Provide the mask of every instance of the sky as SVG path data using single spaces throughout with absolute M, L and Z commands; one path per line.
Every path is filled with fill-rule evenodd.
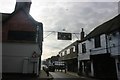
M 60 50 L 64 49 L 66 47 L 72 43 L 80 38 L 80 35 L 76 34 L 77 35 L 73 34 L 72 37 L 74 39 L 70 40 L 57 40 L 57 33 L 55 32 L 48 32 L 51 31 L 67 32 L 74 33 L 79 33 L 81 32 L 81 28 L 84 28 L 85 34 L 86 35 L 90 33 L 94 28 L 107 21 L 118 15 L 118 1 L 120 0 L 73 0 L 75 1 L 71 0 L 32 0 L 32 3 L 30 11 L 31 16 L 37 21 L 38 21 L 43 23 L 44 35 L 43 47 L 42 60 L 49 58 L 52 56 L 56 56 Z M 16 0 L 0 0 L 0 12 L 7 13 L 11 13 L 14 11 L 15 5 Z M 26 0 L 23 0 L 24 1 Z

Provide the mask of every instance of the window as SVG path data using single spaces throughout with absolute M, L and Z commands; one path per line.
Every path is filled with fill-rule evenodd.
M 64 52 L 66 56 L 67 52 L 67 51 Z
M 73 52 L 75 52 L 75 46 L 73 46 Z
M 65 52 L 62 52 L 62 56 L 66 55 L 65 54 Z
M 86 53 L 86 44 L 84 42 L 82 45 L 82 53 Z
M 70 49 L 68 49 L 67 52 L 67 54 L 70 54 Z
M 30 31 L 9 31 L 8 34 L 8 40 L 12 40 L 23 41 L 36 41 L 36 32 Z
M 94 38 L 95 44 L 95 48 L 101 47 L 101 43 L 100 36 L 101 35 L 97 36 Z
M 86 65 L 86 70 L 87 72 L 91 72 L 91 62 L 89 60 L 87 63 L 86 61 L 85 67 Z
M 73 53 L 73 47 L 70 48 L 70 53 Z
M 63 55 L 63 53 L 60 53 L 61 58 Z

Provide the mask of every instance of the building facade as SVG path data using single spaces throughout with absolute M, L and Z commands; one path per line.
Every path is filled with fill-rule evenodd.
M 59 60 L 62 61 L 64 61 L 65 62 L 67 67 L 67 71 L 73 72 L 77 73 L 78 71 L 78 58 L 77 60 L 78 54 L 78 46 L 79 40 L 78 40 L 74 42 L 59 52 L 59 56 L 60 56 Z M 74 64 L 74 65 L 73 66 L 73 64 Z
M 40 73 L 41 61 L 42 50 L 43 32 L 43 24 L 39 22 L 35 21 L 29 13 L 31 4 L 31 2 L 16 2 L 16 4 L 14 12 L 10 14 L 6 13 L 2 13 L 2 73 L 8 73 L 25 74 L 33 74 L 38 75 Z
M 120 44 L 119 46 L 120 40 L 120 22 L 119 24 L 120 19 L 120 15 L 119 15 L 110 20 L 97 27 L 92 31 L 85 37 L 81 40 L 81 43 L 79 43 L 79 47 L 78 60 L 78 64 L 79 74 L 90 76 L 102 79 L 118 80 L 116 79 L 120 80 L 119 63 L 120 48 Z

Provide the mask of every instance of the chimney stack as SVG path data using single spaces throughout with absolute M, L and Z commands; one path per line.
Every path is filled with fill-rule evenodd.
M 15 11 L 16 11 L 22 8 L 26 13 L 29 13 L 32 1 L 31 3 L 31 0 L 16 0 L 16 2 Z
M 81 36 L 81 41 L 83 39 L 85 34 L 83 29 L 82 27 Z

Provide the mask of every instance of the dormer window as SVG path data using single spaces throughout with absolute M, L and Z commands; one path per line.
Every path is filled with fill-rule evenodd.
M 94 39 L 95 48 L 97 48 L 101 47 L 101 45 L 100 34 L 98 37 L 97 35 Z

